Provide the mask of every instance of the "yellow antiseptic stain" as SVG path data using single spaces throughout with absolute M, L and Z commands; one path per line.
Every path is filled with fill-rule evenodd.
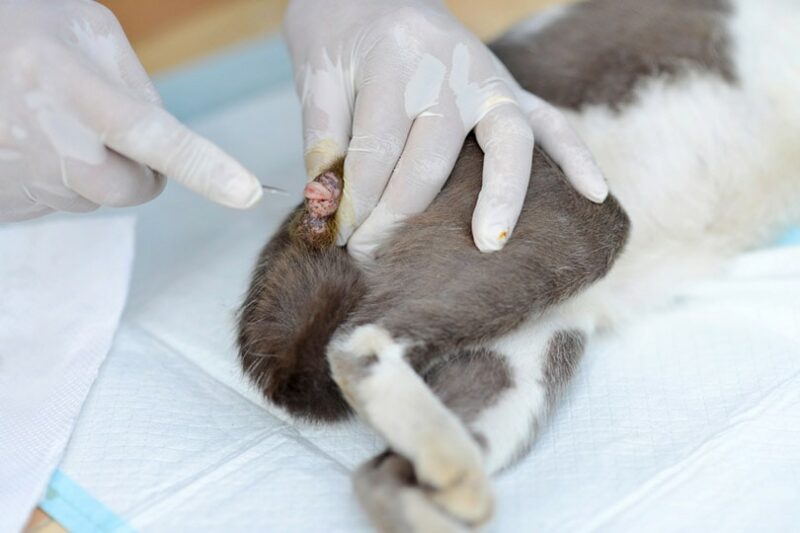
M 334 161 L 344 156 L 343 149 L 337 145 L 337 143 L 331 139 L 323 139 L 308 149 L 304 157 L 308 176 L 312 179 L 329 168 Z
M 305 155 L 305 164 L 309 178 L 313 179 L 321 173 L 331 170 L 344 156 L 344 150 L 338 146 L 336 142 L 331 139 L 323 139 L 309 148 Z M 355 225 L 355 211 L 347 178 L 342 167 L 343 193 L 335 217 L 336 227 L 343 239 L 339 239 L 338 245 L 344 245 Z
M 498 240 L 501 241 L 505 241 L 508 237 L 508 231 L 501 231 L 498 236 Z
M 355 213 L 348 183 L 346 178 L 343 178 L 344 186 L 342 197 L 338 208 L 336 212 L 336 226 L 341 236 L 347 239 L 354 228 L 355 222 Z M 345 243 L 340 239 L 338 244 L 342 245 Z
M 493 109 L 502 105 L 507 104 L 512 104 L 517 105 L 517 101 L 514 99 L 504 95 L 495 95 L 488 97 L 483 106 L 486 109 Z

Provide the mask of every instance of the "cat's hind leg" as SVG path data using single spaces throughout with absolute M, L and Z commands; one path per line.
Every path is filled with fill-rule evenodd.
M 470 431 L 481 444 L 485 467 L 489 473 L 493 474 L 511 465 L 525 456 L 574 373 L 582 357 L 591 326 L 585 321 L 563 321 L 550 318 L 534 323 L 530 321 L 517 330 L 492 343 L 493 353 L 502 355 L 510 377 L 508 386 L 483 405 L 472 405 L 459 412 L 459 416 L 464 417 Z M 431 385 L 438 395 L 443 395 L 443 386 L 454 390 L 454 399 L 444 398 L 448 405 L 458 402 L 468 392 L 459 392 L 451 383 L 452 377 L 442 375 Z M 477 381 L 475 387 L 480 387 L 481 382 Z
M 385 438 L 392 450 L 410 461 L 419 483 L 427 487 L 432 501 L 465 524 L 479 524 L 487 519 L 491 511 L 490 491 L 481 448 L 462 420 L 437 396 L 420 376 L 438 363 L 444 354 L 459 353 L 474 346 L 487 346 L 494 340 L 517 330 L 528 316 L 541 316 L 605 275 L 624 245 L 628 229 L 627 217 L 612 197 L 600 206 L 587 201 L 569 186 L 560 170 L 539 150 L 534 155 L 533 183 L 513 236 L 501 253 L 483 254 L 475 248 L 470 231 L 471 219 L 481 182 L 482 154 L 474 139 L 469 138 L 446 187 L 426 211 L 406 222 L 377 252 L 375 263 L 364 272 L 368 291 L 328 346 L 327 355 L 334 379 L 352 408 Z
M 432 503 L 428 492 L 416 479 L 412 464 L 405 458 L 388 450 L 365 463 L 356 472 L 354 478 L 354 488 L 358 499 L 374 527 L 383 533 L 412 533 L 419 532 L 454 533 L 468 530 L 467 526 L 445 512 L 439 507 Z
M 426 372 L 424 378 L 429 389 L 461 424 L 479 452 L 482 472 L 491 474 L 509 465 L 524 455 L 564 386 L 571 376 L 583 352 L 586 325 L 573 321 L 555 320 L 551 318 L 530 322 L 491 344 L 491 348 L 466 349 L 444 358 Z M 436 489 L 424 480 L 422 466 L 402 456 L 403 452 L 394 447 L 388 452 L 364 464 L 357 472 L 354 481 L 357 495 L 376 527 L 384 531 L 455 531 L 472 524 L 452 508 L 452 488 Z M 440 432 L 439 437 L 448 439 L 437 444 L 443 448 L 454 442 Z M 416 411 L 418 420 L 428 418 L 426 411 Z
M 477 525 L 486 521 L 491 515 L 492 503 L 488 478 L 483 465 L 480 447 L 462 422 L 433 392 L 406 357 L 408 346 L 394 338 L 386 330 L 375 324 L 367 324 L 337 336 L 329 346 L 328 356 L 333 376 L 349 403 L 363 419 L 385 438 L 391 449 L 412 462 L 415 479 L 426 488 L 428 498 L 447 513 L 465 524 Z

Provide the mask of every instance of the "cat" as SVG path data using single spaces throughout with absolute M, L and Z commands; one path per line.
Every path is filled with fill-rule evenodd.
M 353 477 L 356 494 L 375 527 L 384 531 L 456 531 L 486 523 L 493 509 L 489 476 L 524 456 L 567 383 L 593 334 L 668 301 L 676 285 L 714 272 L 731 255 L 770 239 L 800 214 L 800 31 L 800 4 L 787 0 L 594 0 L 552 9 L 513 28 L 490 46 L 523 88 L 560 107 L 594 153 L 614 193 L 600 206 L 583 198 L 568 185 L 561 170 L 538 148 L 534 151 L 530 185 L 516 230 L 502 251 L 484 255 L 474 247 L 469 224 L 480 187 L 483 155 L 473 136 L 468 138 L 447 184 L 428 210 L 401 225 L 380 247 L 372 264 L 358 264 L 334 244 L 337 203 L 346 179 L 340 162 L 306 187 L 306 198 L 262 251 L 239 316 L 240 359 L 245 373 L 270 401 L 296 417 L 325 424 L 356 413 L 386 439 L 389 450 L 363 465 Z

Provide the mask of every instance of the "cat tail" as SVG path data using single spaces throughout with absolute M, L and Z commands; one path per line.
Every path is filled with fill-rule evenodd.
M 244 372 L 270 402 L 285 409 L 290 415 L 310 421 L 327 422 L 345 418 L 351 411 L 340 390 L 332 378 L 326 355 L 326 348 L 337 327 L 347 319 L 366 291 L 362 273 L 344 249 L 334 246 L 319 248 L 305 245 L 297 236 L 298 220 L 304 210 L 301 206 L 283 225 L 261 252 L 246 298 L 239 312 L 239 353 Z

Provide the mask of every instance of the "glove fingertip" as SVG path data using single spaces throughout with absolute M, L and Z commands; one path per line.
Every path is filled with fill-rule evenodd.
M 350 256 L 358 262 L 361 263 L 367 263 L 371 262 L 374 258 L 374 250 L 369 247 L 364 247 L 353 243 L 349 243 L 347 250 Z
M 251 174 L 248 172 L 243 175 L 240 174 L 231 178 L 228 186 L 225 190 L 209 195 L 213 200 L 232 208 L 241 209 L 248 209 L 257 203 L 263 196 L 263 188 L 260 182 Z
M 482 252 L 487 253 L 495 252 L 504 248 L 513 230 L 513 224 L 506 221 L 500 221 L 490 222 L 484 221 L 479 214 L 473 220 L 472 228 L 473 232 L 473 239 L 477 248 Z
M 260 201 L 263 197 L 263 189 L 259 184 L 254 190 L 253 194 L 244 202 L 243 207 L 244 209 L 248 209 Z
M 602 182 L 602 185 L 598 185 L 594 184 L 586 191 L 585 196 L 590 200 L 595 203 L 601 204 L 606 200 L 609 194 L 609 190 L 608 185 L 604 182 Z
M 589 171 L 585 173 L 588 179 L 581 180 L 579 190 L 586 198 L 595 203 L 603 203 L 609 195 L 609 186 L 599 169 L 589 169 Z
M 348 254 L 359 262 L 371 262 L 374 258 L 374 252 L 376 247 L 371 237 L 365 234 L 363 225 L 355 231 L 354 231 L 347 242 L 346 241 Z
M 509 230 L 504 227 L 498 227 L 485 232 L 478 232 L 474 234 L 474 241 L 477 247 L 481 252 L 488 253 L 499 251 L 504 247 L 510 234 Z

